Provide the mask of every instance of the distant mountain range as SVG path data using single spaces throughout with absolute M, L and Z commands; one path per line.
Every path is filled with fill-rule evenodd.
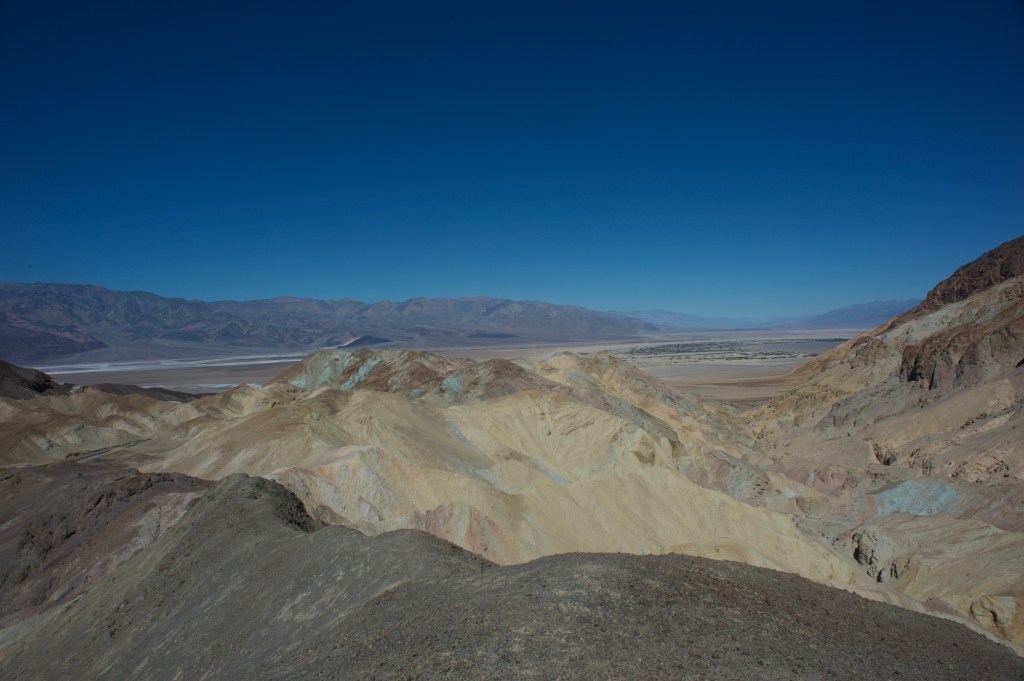
M 661 331 L 750 328 L 870 328 L 915 305 L 919 301 L 891 301 L 859 305 L 799 319 L 767 320 L 712 319 L 664 311 L 615 313 L 541 302 L 479 297 L 449 298 L 416 298 L 400 302 L 366 303 L 350 299 L 328 300 L 283 297 L 265 300 L 208 302 L 164 297 L 148 292 L 123 292 L 90 285 L 0 283 L 0 358 L 25 363 L 76 357 L 99 361 L 153 357 L 176 358 L 229 352 L 291 349 L 298 351 L 327 347 L 354 347 L 389 344 L 423 348 L 494 344 L 624 339 Z
M 920 299 L 876 301 L 831 310 L 820 314 L 801 317 L 756 319 L 752 318 L 710 318 L 664 310 L 642 311 L 617 311 L 612 313 L 623 317 L 641 320 L 665 329 L 690 330 L 768 329 L 786 328 L 815 329 L 835 328 L 864 330 L 877 326 L 920 303 Z
M 533 342 L 624 338 L 658 330 L 652 323 L 579 307 L 484 297 L 427 299 L 417 298 L 398 303 L 386 301 L 371 304 L 349 299 L 329 301 L 299 298 L 209 302 L 162 297 L 148 292 L 121 292 L 90 285 L 0 283 L 0 358 L 18 362 L 33 362 L 88 353 L 90 359 L 124 359 L 151 356 L 179 357 L 184 349 L 193 354 L 224 349 L 284 349 L 307 350 L 324 347 L 372 345 L 391 342 L 421 347 L 462 346 L 514 341 Z
M 922 301 L 919 299 L 878 301 L 844 307 L 816 315 L 798 318 L 784 321 L 781 325 L 786 326 L 812 329 L 821 328 L 846 328 L 869 329 L 881 325 L 893 317 L 917 306 Z

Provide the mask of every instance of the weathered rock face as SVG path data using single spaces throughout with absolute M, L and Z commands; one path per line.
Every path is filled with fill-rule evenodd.
M 1024 305 L 1024 273 L 1021 268 L 1024 237 L 1004 245 L 963 268 L 934 289 L 922 305 L 802 366 L 803 385 L 752 414 L 750 462 L 791 477 L 830 495 L 823 508 L 818 501 L 811 520 L 842 549 L 861 563 L 866 574 L 895 590 L 974 620 L 993 633 L 1023 643 L 1024 632 L 1012 615 L 1024 590 L 1024 574 L 1007 566 L 1024 564 L 1024 547 L 1019 540 L 1024 529 Z
M 903 592 L 922 602 L 943 603 L 954 611 L 966 614 L 991 634 L 1013 641 L 1024 640 L 1024 593 L 1019 572 L 1008 566 L 1018 565 L 1024 548 L 1024 534 L 1003 531 L 979 522 L 960 521 L 947 517 L 894 514 L 879 518 L 859 527 L 849 535 L 848 545 L 855 559 L 880 583 L 894 583 Z
M 908 381 L 923 381 L 930 390 L 977 385 L 997 376 L 1004 375 L 1024 362 L 1024 276 L 1000 284 L 981 295 L 964 311 L 974 317 L 969 319 L 965 313 L 957 323 L 908 344 L 903 348 L 900 376 Z
M 4 422 L 0 434 L 0 466 L 32 465 L 96 455 L 115 447 L 125 447 L 143 442 L 174 429 L 184 421 L 194 419 L 199 413 L 188 404 L 158 399 L 139 393 L 114 395 L 92 387 L 28 400 L 0 400 L 0 421 Z
M 103 384 L 87 387 L 58 383 L 45 373 L 0 362 L 0 421 L 3 425 L 0 435 L 0 466 L 40 464 L 93 455 L 111 448 L 141 442 L 185 419 L 194 418 L 198 412 L 164 403 L 170 402 L 183 405 L 196 399 L 195 395 L 166 389 L 117 384 Z
M 789 575 L 735 563 L 688 557 L 564 554 L 513 567 L 498 567 L 423 533 L 404 531 L 368 537 L 342 527 L 322 527 L 305 513 L 296 497 L 272 481 L 230 475 L 189 505 L 174 526 L 86 586 L 74 598 L 47 611 L 23 612 L 16 625 L 0 626 L 0 663 L 6 679 L 130 679 L 459 678 L 621 678 L 794 679 L 871 677 L 913 679 L 956 678 L 1016 679 L 1024 675 L 1024 662 L 1012 652 L 955 623 L 872 602 Z M 67 464 L 39 468 L 31 473 L 60 489 L 81 484 L 84 493 L 62 506 L 74 523 L 90 516 L 93 497 L 108 498 L 109 479 L 142 480 L 145 476 L 126 470 Z M 89 541 L 63 545 L 65 560 L 82 564 L 78 554 L 91 555 Z M 14 535 L 0 535 L 0 556 L 16 553 Z M 123 551 L 134 544 L 131 535 L 112 533 Z M 1003 611 L 1001 604 L 988 600 L 977 607 Z M 8 513 L 8 497 L 0 497 L 0 511 Z
M 1024 275 L 1024 235 L 1005 243 L 958 269 L 955 273 L 932 289 L 918 308 L 910 311 L 902 316 L 912 316 L 941 307 L 948 304 L 958 302 L 1007 280 Z

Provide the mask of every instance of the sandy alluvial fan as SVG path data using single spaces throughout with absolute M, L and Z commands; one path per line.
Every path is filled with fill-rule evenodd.
M 702 404 L 608 355 L 558 354 L 544 361 L 459 360 L 412 351 L 330 351 L 312 355 L 261 388 L 247 386 L 185 403 L 148 395 L 59 388 L 35 376 L 1 403 L 5 497 L 1 529 L 7 560 L 1 582 L 0 663 L 25 678 L 66 675 L 73 661 L 93 675 L 136 676 L 192 677 L 291 678 L 316 672 L 346 678 L 407 675 L 544 676 L 553 662 L 530 654 L 541 637 L 554 660 L 560 631 L 564 647 L 611 667 L 568 666 L 562 676 L 741 676 L 769 666 L 758 678 L 812 678 L 859 673 L 924 678 L 1019 678 L 1021 659 L 961 626 L 798 582 L 797 578 L 744 566 L 676 558 L 601 556 L 534 559 L 568 553 L 688 554 L 788 572 L 869 598 L 952 619 L 1023 650 L 1024 631 L 1024 237 L 970 263 L 934 289 L 920 306 L 804 365 L 799 388 L 750 413 Z M 13 505 L 19 488 L 41 498 L 63 488 L 57 522 L 22 515 Z M 490 630 L 502 593 L 514 609 L 509 631 Z M 720 649 L 684 624 L 698 612 L 702 629 L 734 637 Z M 639 647 L 628 653 L 605 641 L 602 627 L 615 626 Z M 123 522 L 124 546 L 100 550 L 115 535 L 96 529 Z M 644 620 L 666 623 L 660 635 L 630 631 Z M 478 559 L 423 535 L 392 530 L 421 530 L 477 554 Z M 707 601 L 680 595 L 704 579 Z M 458 595 L 442 606 L 431 594 L 441 588 Z M 88 579 L 71 579 L 71 564 L 88 566 Z M 200 652 L 175 666 L 165 660 L 192 649 Z M 728 629 L 732 611 L 750 630 Z M 802 625 L 815 632 L 788 639 Z

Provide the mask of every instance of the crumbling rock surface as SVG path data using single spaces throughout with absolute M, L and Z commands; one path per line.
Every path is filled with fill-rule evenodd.
M 966 385 L 975 385 L 1017 367 L 1024 351 L 1024 276 L 1000 287 L 1000 300 L 994 301 L 994 307 L 975 317 L 927 336 L 919 341 L 910 343 L 903 348 L 900 376 L 908 381 L 924 381 L 931 390 Z

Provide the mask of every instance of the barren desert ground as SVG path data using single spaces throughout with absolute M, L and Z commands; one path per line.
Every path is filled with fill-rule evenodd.
M 856 330 L 834 329 L 806 331 L 796 330 L 704 332 L 656 337 L 643 341 L 612 343 L 545 345 L 520 345 L 432 349 L 451 357 L 462 357 L 480 360 L 494 358 L 544 358 L 563 351 L 582 353 L 610 352 L 669 384 L 708 400 L 729 402 L 741 406 L 758 404 L 793 386 L 788 373 L 810 358 L 848 339 Z M 120 383 L 163 387 L 195 393 L 218 392 L 242 383 L 261 385 L 303 357 L 304 353 L 282 353 L 217 358 L 64 364 L 41 367 L 60 381 L 84 385 Z

